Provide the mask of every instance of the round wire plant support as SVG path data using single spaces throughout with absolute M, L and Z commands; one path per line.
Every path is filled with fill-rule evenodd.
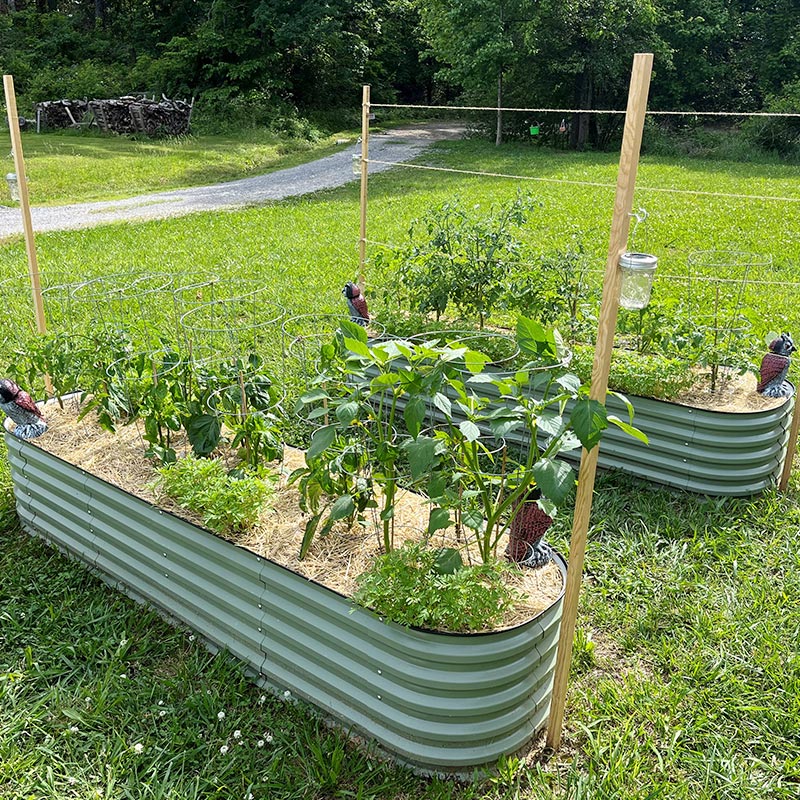
M 136 417 L 144 402 L 147 394 L 166 376 L 172 376 L 186 361 L 177 353 L 167 348 L 151 351 L 142 351 L 128 354 L 109 363 L 105 370 L 107 381 L 107 391 L 110 399 L 116 409 L 120 412 L 120 416 Z
M 161 310 L 164 305 L 161 298 L 169 291 L 171 276 L 167 274 L 135 273 L 124 273 L 117 275 L 95 277 L 77 286 L 70 292 L 76 315 L 88 325 L 98 325 L 127 331 L 136 347 L 144 349 L 156 348 L 164 334 Z
M 751 282 L 759 279 L 761 270 L 771 269 L 773 262 L 772 255 L 732 250 L 710 250 L 691 253 L 687 259 L 687 315 L 695 343 L 693 356 L 709 370 L 711 393 L 724 389 L 734 376 L 744 370 L 750 359 L 743 358 L 742 347 L 747 348 L 747 333 L 752 327 L 744 310 L 753 306 L 749 293 Z
M 296 383 L 312 377 L 318 373 L 320 349 L 321 345 L 331 340 L 339 328 L 341 321 L 350 320 L 349 314 L 333 314 L 313 313 L 289 317 L 281 324 L 281 350 L 283 358 L 283 373 L 287 383 Z M 369 338 L 378 340 L 385 335 L 385 328 L 381 323 L 372 320 L 366 329 Z
M 455 348 L 465 347 L 473 351 L 478 351 L 490 357 L 487 366 L 498 369 L 509 368 L 520 353 L 516 340 L 513 336 L 497 331 L 478 331 L 466 329 L 464 330 L 446 330 L 439 332 L 425 332 L 401 338 L 415 343 L 425 342 L 435 344 L 435 346 Z
M 272 299 L 274 292 L 270 289 L 263 287 L 243 295 L 219 298 L 195 307 L 182 315 L 179 322 L 185 338 L 197 358 L 218 357 L 221 353 L 238 352 L 249 352 L 273 355 L 280 345 L 279 325 L 285 313 Z

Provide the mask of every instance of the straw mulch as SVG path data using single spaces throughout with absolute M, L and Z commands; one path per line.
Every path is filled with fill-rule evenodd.
M 307 517 L 300 511 L 298 489 L 287 485 L 288 474 L 305 462 L 301 451 L 286 446 L 282 463 L 274 465 L 280 476 L 273 501 L 263 511 L 253 529 L 243 534 L 226 538 L 347 596 L 354 592 L 358 575 L 369 567 L 382 550 L 378 517 L 368 519 L 366 525 L 350 529 L 340 526 L 326 536 L 316 538 L 307 557 L 300 562 L 298 554 Z M 45 409 L 49 431 L 32 443 L 126 491 L 202 527 L 201 516 L 179 506 L 173 500 L 152 486 L 157 476 L 154 464 L 143 455 L 147 447 L 139 422 L 119 427 L 115 435 L 102 430 L 91 413 L 79 421 L 76 401 L 67 400 L 63 409 L 52 403 Z M 522 598 L 503 620 L 503 626 L 516 625 L 534 616 L 552 603 L 562 590 L 561 570 L 552 562 L 543 569 L 512 571 L 510 579 Z M 418 540 L 426 527 L 428 509 L 421 497 L 409 492 L 399 492 L 395 513 L 395 547 L 410 539 Z M 461 547 L 465 562 L 476 563 L 480 560 L 475 547 L 456 540 L 453 529 L 437 534 L 434 545 Z M 172 444 L 180 456 L 190 452 L 188 442 L 179 435 Z M 233 465 L 236 455 L 222 449 L 218 455 Z M 503 552 L 506 542 L 501 540 L 497 552 Z

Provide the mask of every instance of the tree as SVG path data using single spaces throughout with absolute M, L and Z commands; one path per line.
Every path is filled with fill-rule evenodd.
M 521 56 L 520 26 L 530 18 L 532 0 L 444 0 L 427 0 L 420 5 L 422 21 L 436 57 L 445 64 L 444 77 L 462 86 L 468 99 L 481 103 L 489 103 L 496 98 L 497 112 L 496 141 L 498 145 L 502 142 L 502 108 L 504 97 L 504 76 L 513 71 Z

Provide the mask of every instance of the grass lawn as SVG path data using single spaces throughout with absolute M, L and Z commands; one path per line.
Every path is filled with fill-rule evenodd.
M 66 132 L 36 134 L 24 132 L 22 140 L 32 205 L 54 205 L 105 199 L 114 199 L 181 187 L 207 185 L 265 173 L 311 160 L 342 148 L 334 142 L 349 135 L 340 133 L 313 143 L 258 130 L 227 136 L 194 136 L 161 140 L 133 139 L 121 136 Z M 0 153 L 10 152 L 10 136 L 0 131 Z M 13 161 L 9 158 L 2 173 L 13 171 Z M 7 189 L 3 186 L 4 199 L 0 202 L 8 202 Z M 356 136 L 350 134 L 350 141 L 355 142 Z
M 796 463 L 789 491 L 748 500 L 717 500 L 653 488 L 628 476 L 603 475 L 598 481 L 562 753 L 547 764 L 506 762 L 499 778 L 462 785 L 419 779 L 366 757 L 301 707 L 262 697 L 227 657 L 207 655 L 185 632 L 172 629 L 99 583 L 83 569 L 16 532 L 6 476 L 0 553 L 0 798 L 120 798 L 367 798 L 654 798 L 788 800 L 800 793 L 800 556 L 798 550 L 800 472 Z M 356 186 L 260 208 L 38 236 L 39 257 L 46 285 L 133 270 L 255 276 L 289 312 L 344 311 L 339 287 L 355 274 L 358 215 Z M 635 246 L 658 252 L 664 268 L 655 292 L 685 292 L 686 256 L 693 250 L 715 248 L 753 249 L 775 259 L 755 277 L 783 283 L 749 287 L 745 303 L 770 326 L 800 333 L 800 306 L 793 283 L 800 254 L 796 204 L 664 194 L 641 189 L 636 198 L 652 215 Z M 399 242 L 413 217 L 455 195 L 483 205 L 514 195 L 517 182 L 398 169 L 370 181 L 370 238 Z M 529 226 L 531 252 L 562 248 L 576 236 L 603 267 L 614 189 L 531 182 L 542 205 Z M 796 197 L 798 167 L 645 158 L 639 186 Z M 427 160 L 442 165 L 606 183 L 614 187 L 617 158 L 601 154 L 548 153 L 512 146 L 499 151 L 477 142 L 439 145 Z M 8 309 L 7 351 L 22 341 L 30 313 L 23 292 Z M 0 247 L 1 274 L 25 274 L 24 247 L 19 239 Z M 380 310 L 382 290 L 395 291 L 394 276 L 372 273 L 369 286 L 371 307 Z M 567 510 L 555 525 L 552 541 L 565 552 L 571 515 Z M 80 311 L 61 317 L 79 331 Z

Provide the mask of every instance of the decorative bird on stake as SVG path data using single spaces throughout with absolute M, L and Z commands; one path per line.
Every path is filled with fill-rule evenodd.
M 780 337 L 773 340 L 768 346 L 769 352 L 763 357 L 760 368 L 760 380 L 756 387 L 758 392 L 768 397 L 778 398 L 791 396 L 794 388 L 786 379 L 791 361 L 789 356 L 798 349 L 793 344 L 791 336 L 787 333 L 783 333 Z
M 366 301 L 362 294 L 359 286 L 352 282 L 347 282 L 342 292 L 346 299 L 351 319 L 363 327 L 366 327 L 369 322 L 370 318 Z
M 18 438 L 27 440 L 41 436 L 47 429 L 47 424 L 42 413 L 28 393 L 23 390 L 13 381 L 9 379 L 0 379 L 0 409 L 17 425 L 12 432 Z

